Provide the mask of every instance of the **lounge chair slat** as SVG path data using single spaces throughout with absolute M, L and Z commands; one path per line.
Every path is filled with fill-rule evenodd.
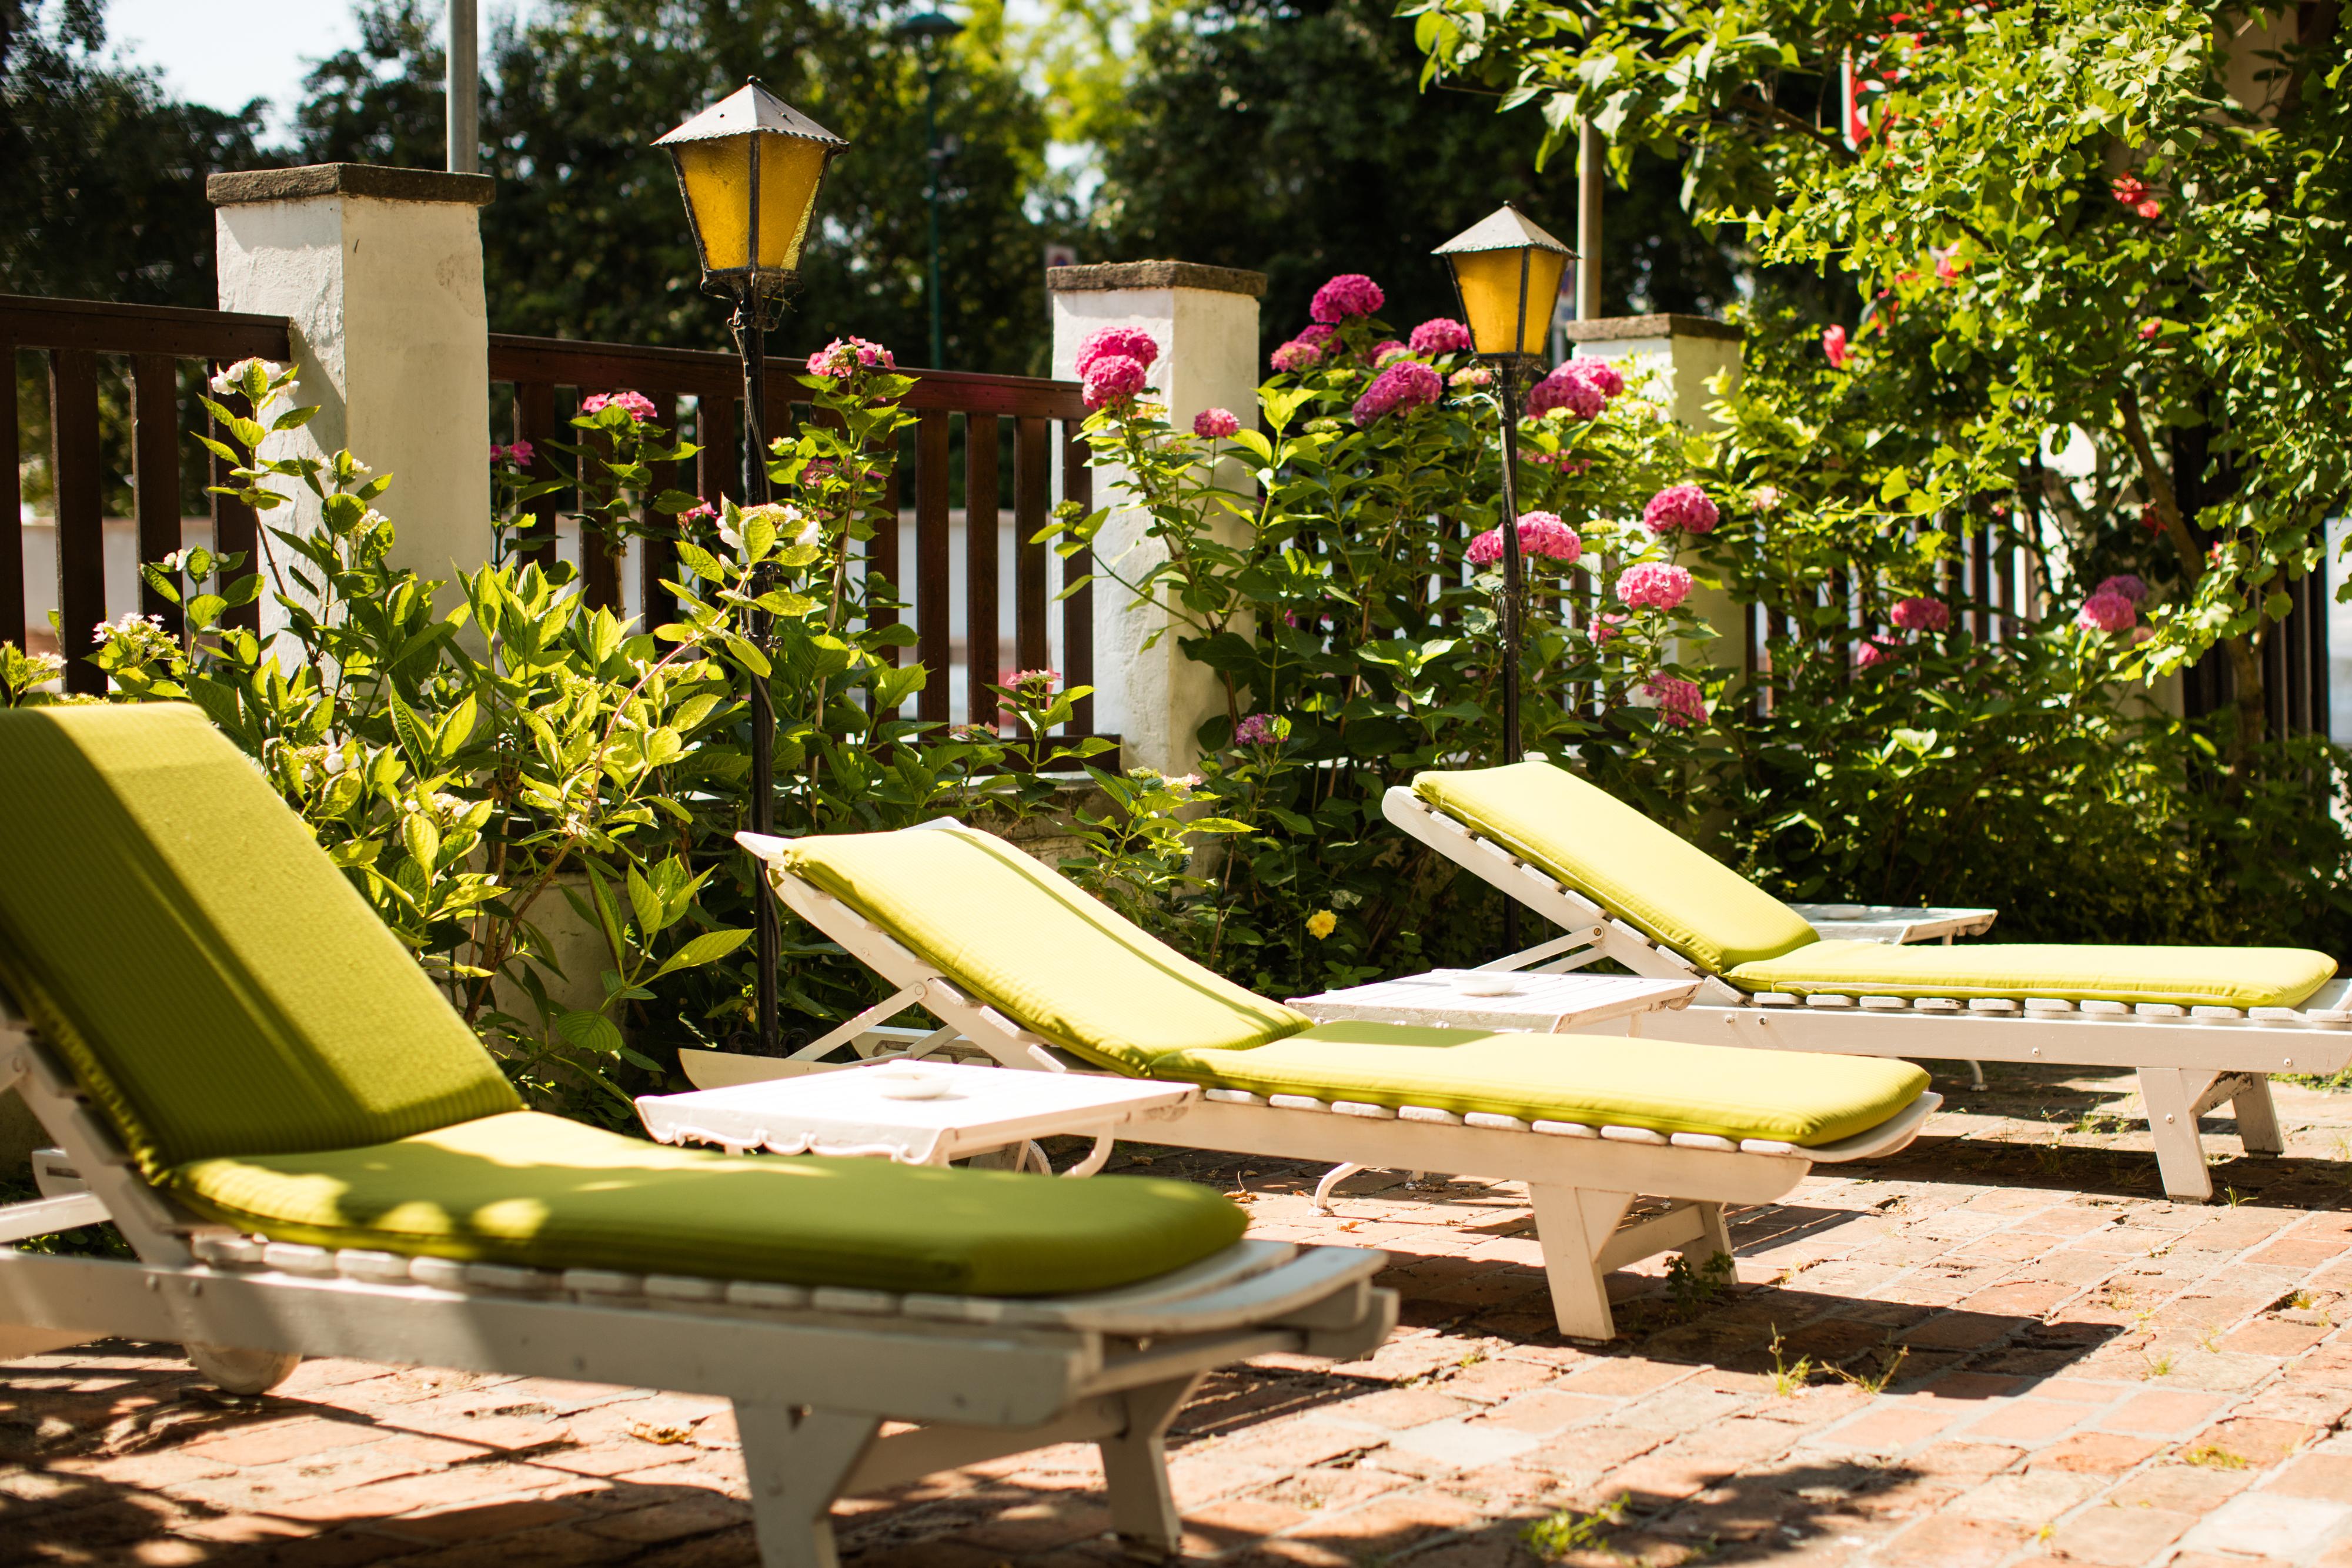
M 1465 1114 L 1464 1120 L 1468 1125 L 1495 1130 L 1519 1131 L 1531 1131 L 1529 1123 L 1521 1119 L 1498 1113 L 1474 1112 Z
M 2191 1017 L 2208 1019 L 2233 1019 L 2246 1017 L 2244 1009 L 2234 1007 L 2199 1005 L 2191 1008 Z
M 1667 1145 L 1670 1141 L 1668 1135 L 1653 1130 L 1604 1124 L 1599 1131 L 1602 1138 L 1617 1142 L 1654 1145 Z
M 644 1293 L 645 1279 L 641 1274 L 615 1270 L 575 1269 L 563 1270 L 561 1276 L 562 1289 L 586 1295 L 622 1297 L 639 1296 Z
M 1580 1138 L 1591 1138 L 1598 1135 L 1594 1128 L 1585 1124 L 1548 1120 L 1536 1120 L 1531 1124 L 1532 1130 L 1539 1134 Z
M 645 1276 L 644 1288 L 647 1297 L 665 1301 L 713 1301 L 723 1300 L 726 1292 L 726 1281 L 717 1279 L 670 1274 L 655 1274 Z
M 754 1281 L 735 1281 L 726 1287 L 726 1300 L 730 1305 L 771 1311 L 804 1309 L 809 1303 L 810 1291 L 805 1287 L 776 1282 Z
M 1670 1142 L 1674 1146 L 1714 1150 L 1723 1152 L 1737 1152 L 1739 1146 L 1738 1141 L 1717 1135 L 1688 1133 L 1676 1133 L 1670 1135 Z
M 270 1243 L 264 1249 L 263 1260 L 267 1267 L 287 1272 L 308 1276 L 331 1275 L 334 1271 L 333 1253 L 326 1248 L 293 1243 Z
M 403 1283 L 408 1276 L 408 1259 L 402 1255 L 373 1249 L 352 1249 L 337 1251 L 335 1258 L 336 1271 L 344 1277 L 381 1283 Z
M 1336 1113 L 1378 1120 L 1394 1119 L 1396 1113 L 1392 1108 L 1367 1103 L 1342 1101 L 1332 1101 L 1329 1109 Z
M 1875 1011 L 1904 1010 L 1910 1005 L 1905 998 L 1888 996 L 1864 996 L 1859 998 L 1861 1007 L 1864 1009 Z
M 1951 1013 L 1963 1010 L 1961 1003 L 1955 998 L 1915 998 L 1910 1004 L 1915 1010 L 1928 1012 Z
M 1804 998 L 1806 1007 L 1819 1009 L 1851 1009 L 1856 1004 L 1853 997 L 1833 994 L 1814 994 Z
M 507 1291 L 533 1292 L 556 1289 L 562 1278 L 559 1272 L 530 1268 L 484 1262 L 466 1264 L 461 1278 L 467 1288 Z
M 1405 1106 L 1399 1108 L 1398 1116 L 1403 1121 L 1457 1125 L 1465 1124 L 1461 1113 L 1431 1107 Z
M 2063 1014 L 2074 1012 L 2075 1008 L 2072 1000 L 2050 998 L 2027 998 L 2023 1003 L 2023 1009 L 2030 1014 Z
M 872 1315 L 895 1315 L 899 1312 L 902 1297 L 889 1292 L 844 1287 L 820 1286 L 811 1291 L 811 1306 L 816 1311 Z
M 1213 1102 L 1239 1104 L 1257 1104 L 1265 1103 L 1261 1096 L 1247 1091 L 1224 1088 L 1212 1088 L 1203 1091 L 1203 1098 Z
M 1969 1010 L 1973 1013 L 2000 1014 L 2014 1014 L 2020 1011 L 2019 1004 L 2015 1000 L 2002 998 L 1979 998 L 1969 1000 Z
M 1329 1104 L 1321 1099 L 1304 1095 L 1276 1093 L 1267 1097 L 1267 1103 L 1276 1107 L 1283 1109 L 1321 1112 L 1329 1110 Z
M 1796 1145 L 1775 1140 L 1748 1139 L 1740 1141 L 1739 1147 L 1743 1153 L 1787 1156 L 1804 1155 L 1809 1152 Z

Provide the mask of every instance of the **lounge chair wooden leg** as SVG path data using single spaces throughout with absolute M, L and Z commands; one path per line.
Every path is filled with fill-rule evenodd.
M 1330 1197 L 1338 1184 L 1366 1167 L 1359 1164 L 1344 1163 L 1330 1168 L 1318 1182 L 1313 1199 L 1315 1207 L 1321 1212 L 1332 1213 Z
M 2281 1155 L 2285 1152 L 2284 1138 L 2272 1097 L 2269 1078 L 2256 1074 L 2232 1100 L 2232 1107 L 2243 1147 L 2249 1154 Z
M 296 1354 L 259 1351 L 189 1343 L 183 1348 L 195 1369 L 226 1393 L 248 1396 L 263 1394 L 283 1382 L 299 1367 L 302 1357 Z
M 1165 1442 L 1167 1428 L 1202 1378 L 1196 1375 L 1133 1390 L 1123 1396 L 1128 1419 L 1119 1436 L 1099 1439 L 1115 1531 L 1123 1543 L 1172 1557 L 1181 1548 L 1181 1528 L 1168 1473 Z
M 734 1406 L 748 1475 L 757 1542 L 763 1568 L 838 1568 L 839 1562 L 828 1509 L 875 1440 L 882 1423 L 879 1417 L 736 1400 Z
M 2204 1160 L 2195 1109 L 2200 1097 L 2216 1075 L 2207 1071 L 2172 1068 L 2142 1067 L 2137 1074 L 2166 1194 L 2177 1201 L 2203 1203 L 2211 1197 L 2211 1182 Z
M 1703 1267 L 1718 1255 L 1727 1258 L 1736 1257 L 1720 1203 L 1701 1201 L 1697 1206 L 1701 1232 L 1699 1238 L 1683 1251 L 1682 1256 L 1694 1267 Z
M 1605 1340 L 1614 1337 L 1613 1317 L 1597 1258 L 1633 1199 L 1631 1194 L 1607 1193 L 1532 1183 L 1528 1188 L 1559 1333 L 1570 1337 Z

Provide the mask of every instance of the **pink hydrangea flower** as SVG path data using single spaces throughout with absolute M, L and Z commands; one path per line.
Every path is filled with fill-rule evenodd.
M 1304 328 L 1295 336 L 1295 340 L 1309 343 L 1323 348 L 1338 336 L 1338 329 L 1335 326 L 1325 323 L 1315 323 Z
M 1607 399 L 1613 399 L 1623 392 L 1625 383 L 1622 373 L 1609 361 L 1592 358 L 1574 358 L 1560 366 L 1559 371 L 1577 376 L 1594 387 Z
M 1779 508 L 1784 497 L 1782 492 L 1776 486 L 1768 484 L 1759 486 L 1751 491 L 1748 497 L 1751 507 L 1759 513 L 1769 513 Z
M 529 468 L 533 462 L 534 447 L 529 440 L 519 440 L 508 446 L 492 445 L 491 451 L 492 461 L 505 460 L 520 468 Z
M 2145 602 L 2148 593 L 2147 586 L 2137 574 L 2125 573 L 2112 576 L 2101 581 L 2094 591 L 2095 594 L 2111 591 L 2121 595 L 2136 606 Z
M 1050 693 L 1060 685 L 1063 677 L 1059 671 L 1046 668 L 1011 671 L 1000 684 L 1016 689 L 1034 687 L 1044 693 Z
M 1233 738 L 1235 745 L 1264 745 L 1276 743 L 1282 738 L 1271 716 L 1262 713 L 1254 713 L 1242 718 L 1235 727 Z
M 1853 663 L 1857 670 L 1867 669 L 1895 658 L 1895 649 L 1886 644 L 1874 640 L 1867 640 L 1856 645 L 1853 652 Z
M 1581 556 L 1581 538 L 1554 513 L 1530 512 L 1519 519 L 1517 532 L 1522 556 L 1555 559 L 1573 564 Z M 1472 564 L 1491 565 L 1503 558 L 1503 538 L 1499 528 L 1485 531 L 1473 538 L 1465 554 Z
M 1332 277 L 1316 292 L 1310 305 L 1310 318 L 1316 323 L 1337 324 L 1353 318 L 1368 316 L 1381 309 L 1385 301 L 1384 291 L 1368 277 L 1360 274 L 1344 274 Z
M 1453 319 L 1438 318 L 1427 320 L 1413 329 L 1409 339 L 1411 347 L 1417 352 L 1432 354 L 1464 351 L 1472 348 L 1472 338 L 1465 325 Z
M 1612 638 L 1620 634 L 1628 618 L 1621 613 L 1605 612 L 1595 614 L 1586 629 L 1588 637 L 1596 647 L 1603 645 Z
M 1155 362 L 1160 351 L 1158 343 L 1148 332 L 1134 327 L 1113 327 L 1097 330 L 1082 341 L 1076 359 L 1076 372 L 1083 380 L 1096 361 L 1106 357 L 1121 356 L 1134 360 L 1147 369 Z
M 1644 507 L 1643 523 L 1656 536 L 1676 531 L 1696 534 L 1711 533 L 1719 521 L 1719 509 L 1697 485 L 1683 484 L 1667 487 L 1655 494 Z
M 1898 601 L 1892 609 L 1890 618 L 1897 628 L 1940 632 L 1948 628 L 1950 617 L 1948 606 L 1937 600 L 1922 597 L 1911 597 Z
M 1408 359 L 1396 361 L 1381 371 L 1350 411 L 1357 425 L 1365 426 L 1388 414 L 1436 403 L 1444 392 L 1444 382 L 1433 368 L 1421 361 Z
M 1196 415 L 1193 424 L 1194 435 L 1204 439 L 1225 440 L 1235 434 L 1240 428 L 1240 422 L 1233 413 L 1221 407 L 1213 407 L 1203 410 Z
M 1392 360 L 1413 352 L 1405 342 L 1395 340 L 1386 340 L 1374 346 L 1371 356 L 1375 366 L 1383 366 Z
M 1825 356 L 1832 369 L 1842 371 L 1847 368 L 1852 359 L 1852 352 L 1845 329 L 1841 325 L 1832 325 L 1823 329 L 1821 338 L 1822 346 Z
M 645 423 L 654 419 L 658 412 L 650 399 L 636 392 L 625 390 L 617 392 L 593 394 L 583 401 L 581 411 L 583 414 L 592 414 L 612 406 L 621 407 L 635 423 Z
M 1087 408 L 1093 409 L 1127 402 L 1145 388 L 1147 372 L 1146 366 L 1127 355 L 1106 355 L 1096 359 L 1085 375 L 1082 396 Z
M 2162 328 L 2161 319 L 2152 318 L 2143 321 L 2138 330 L 2138 336 L 2143 341 L 2156 339 Z
M 702 502 L 678 514 L 677 521 L 682 527 L 716 521 L 719 515 L 718 508 L 708 502 Z
M 895 370 L 895 358 L 889 350 L 877 343 L 856 337 L 845 337 L 835 340 L 809 358 L 808 366 L 810 373 L 846 380 L 861 369 Z
M 1320 363 L 1322 355 L 1318 345 L 1300 338 L 1286 342 L 1276 349 L 1270 356 L 1270 365 L 1274 371 L 1297 373 L 1313 370 Z
M 2103 632 L 2113 632 L 2129 630 L 2137 624 L 2137 610 L 2132 601 L 2122 593 L 2109 588 L 2103 588 L 2090 595 L 2078 612 L 2075 622 L 2078 627 Z
M 1632 607 L 1670 611 L 1680 605 L 1690 592 L 1694 582 L 1688 570 L 1679 566 L 1658 562 L 1643 562 L 1629 568 L 1620 575 L 1616 586 L 1620 599 Z
M 1492 371 L 1486 367 L 1475 365 L 1452 371 L 1448 379 L 1448 385 L 1459 388 L 1475 388 L 1490 385 L 1494 379 Z
M 1599 361 L 1570 360 L 1549 373 L 1530 391 L 1526 403 L 1528 416 L 1540 418 L 1555 410 L 1565 410 L 1573 419 L 1589 420 L 1598 416 L 1606 407 L 1612 394 L 1607 389 L 1606 382 L 1591 373 L 1591 368 L 1599 365 Z M 1609 374 L 1622 389 L 1622 381 L 1612 370 Z
M 1695 683 L 1679 677 L 1657 676 L 1644 683 L 1643 689 L 1654 701 L 1661 719 L 1671 727 L 1684 728 L 1704 724 L 1709 716 L 1701 688 Z

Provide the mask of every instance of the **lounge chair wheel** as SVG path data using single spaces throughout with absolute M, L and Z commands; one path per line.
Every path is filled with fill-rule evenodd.
M 183 1347 L 196 1370 L 226 1392 L 247 1396 L 264 1394 L 285 1381 L 299 1366 L 302 1357 L 289 1353 L 257 1351 L 190 1343 Z

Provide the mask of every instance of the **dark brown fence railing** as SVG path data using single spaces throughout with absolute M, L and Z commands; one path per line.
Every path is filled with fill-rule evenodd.
M 916 383 L 905 404 L 919 416 L 885 500 L 891 512 L 912 515 L 912 574 L 903 578 L 899 531 L 883 528 L 866 546 L 866 564 L 913 601 L 915 657 L 937 675 L 916 699 L 919 717 L 940 723 L 951 718 L 950 666 L 965 665 L 965 716 L 985 725 L 997 704 L 990 686 L 1010 668 L 1038 668 L 1054 662 L 1052 564 L 1047 548 L 1028 542 L 1049 518 L 1056 466 L 1063 497 L 1092 505 L 1087 452 L 1076 431 L 1086 413 L 1076 382 L 953 371 L 908 370 Z M 496 421 L 503 413 L 516 440 L 565 439 L 571 415 L 590 394 L 631 390 L 651 398 L 659 422 L 691 436 L 701 447 L 689 487 L 712 503 L 739 491 L 741 377 L 737 359 L 725 353 L 492 334 L 488 349 Z M 648 623 L 657 624 L 669 605 L 662 582 L 676 576 L 675 528 L 656 515 L 640 520 L 649 537 L 636 542 L 638 592 Z M 1060 601 L 1060 666 L 1069 685 L 1092 684 L 1092 589 L 1084 587 Z M 800 356 L 772 360 L 764 395 L 772 434 L 785 434 L 808 412 Z M 613 607 L 624 603 L 625 562 L 597 537 L 582 538 L 582 568 L 591 602 Z M 1000 629 L 1003 518 L 1009 510 L 1013 556 L 1013 647 L 1005 649 Z M 952 515 L 960 496 L 964 515 L 962 613 L 952 601 Z M 1075 704 L 1075 732 L 1092 732 L 1092 701 Z M 1065 581 L 1091 570 L 1083 551 L 1064 565 Z M 551 523 L 562 497 L 551 494 L 536 503 Z M 556 476 L 543 448 L 533 455 L 541 476 Z
M 184 504 L 202 501 L 217 550 L 252 553 L 257 527 L 251 508 L 184 484 L 184 464 L 193 452 L 203 455 L 195 473 L 218 476 L 223 466 L 186 438 L 191 429 L 210 425 L 194 396 L 194 387 L 215 369 L 253 355 L 282 361 L 290 356 L 288 322 L 282 318 L 0 295 L 0 342 L 8 373 L 0 379 L 0 639 L 26 646 L 27 635 L 18 352 L 29 350 L 45 358 L 48 390 L 47 474 L 55 502 L 58 651 L 68 659 L 64 680 L 68 692 L 101 693 L 105 674 L 83 657 L 96 645 L 92 629 L 108 618 L 103 538 L 110 476 L 127 468 L 107 447 L 102 397 L 127 397 L 130 431 L 128 473 L 140 559 L 153 559 L 182 548 Z M 177 629 L 177 608 L 141 585 L 139 608 Z

